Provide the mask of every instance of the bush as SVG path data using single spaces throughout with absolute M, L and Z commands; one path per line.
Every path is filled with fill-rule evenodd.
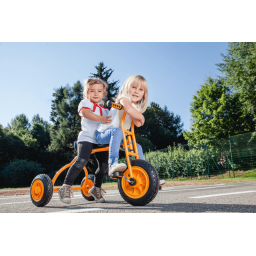
M 38 163 L 33 161 L 24 160 L 20 159 L 15 159 L 5 166 L 2 170 L 0 174 L 1 178 L 1 187 L 28 187 L 30 186 L 32 181 L 35 176 L 41 173 L 44 173 L 45 169 L 41 167 L 42 166 Z

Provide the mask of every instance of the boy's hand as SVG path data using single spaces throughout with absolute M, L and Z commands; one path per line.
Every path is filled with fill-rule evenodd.
M 111 118 L 110 120 L 111 116 L 101 116 L 101 121 L 100 122 L 104 124 L 108 124 L 112 122 L 112 120 Z

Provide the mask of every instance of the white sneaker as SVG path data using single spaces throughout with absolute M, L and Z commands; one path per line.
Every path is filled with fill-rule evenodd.
M 164 180 L 159 180 L 159 185 L 161 186 L 165 184 L 167 182 Z
M 116 162 L 111 165 L 109 165 L 109 177 L 112 173 L 117 172 L 122 172 L 126 170 L 127 169 L 127 165 L 123 163 L 120 163 L 120 164 L 117 162 Z

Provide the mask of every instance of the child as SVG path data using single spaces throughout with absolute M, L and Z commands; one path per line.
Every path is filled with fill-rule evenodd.
M 119 93 L 117 97 L 116 102 L 122 104 L 124 108 L 124 110 L 119 110 L 112 108 L 109 113 L 110 116 L 112 116 L 112 122 L 109 124 L 100 124 L 95 133 L 95 137 L 96 141 L 100 144 L 109 144 L 109 158 L 108 162 L 109 166 L 109 175 L 117 171 L 121 172 L 127 169 L 127 167 L 124 163 L 118 164 L 119 155 L 119 147 L 123 138 L 123 133 L 120 127 L 123 111 L 127 114 L 125 119 L 124 126 L 125 130 L 130 130 L 132 120 L 136 126 L 139 127 L 143 125 L 145 121 L 145 117 L 141 114 L 146 110 L 147 106 L 148 96 L 148 89 L 147 82 L 143 76 L 137 75 L 132 75 L 126 80 Z M 140 160 L 141 159 L 144 159 L 142 148 L 138 143 L 137 145 Z
M 145 117 L 141 114 L 146 111 L 147 107 L 148 97 L 148 88 L 146 79 L 142 76 L 138 75 L 132 75 L 126 80 L 119 93 L 117 97 L 116 102 L 122 104 L 124 108 L 124 110 L 119 110 L 112 108 L 109 113 L 109 116 L 112 116 L 112 122 L 109 124 L 100 124 L 95 133 L 95 138 L 99 144 L 109 144 L 109 176 L 113 173 L 117 171 L 123 171 L 127 169 L 126 165 L 122 163 L 120 164 L 118 163 L 119 155 L 119 145 L 122 144 L 123 134 L 121 127 L 121 122 L 123 111 L 127 114 L 125 118 L 124 127 L 126 130 L 130 130 L 132 120 L 136 126 L 139 127 L 143 125 L 145 121 Z M 137 146 L 139 155 L 139 159 L 145 160 L 141 146 L 138 143 Z M 165 180 L 160 180 L 159 185 L 159 189 L 164 183 L 165 185 Z
M 77 159 L 75 163 L 70 167 L 66 176 L 64 183 L 58 192 L 60 200 L 64 203 L 69 204 L 71 203 L 71 195 L 73 196 L 71 189 L 74 181 L 88 161 L 91 155 L 92 149 L 97 148 L 97 142 L 95 141 L 94 134 L 96 129 L 100 123 L 104 124 L 108 124 L 112 121 L 108 115 L 108 110 L 104 107 L 98 104 L 103 104 L 102 100 L 107 94 L 107 89 L 108 85 L 102 80 L 98 78 L 92 78 L 85 80 L 83 92 L 84 99 L 80 103 L 78 107 L 78 112 L 81 117 L 81 122 L 82 130 L 78 136 Z M 95 177 L 94 186 L 87 192 L 94 197 L 97 202 L 105 202 L 103 196 L 103 192 L 105 192 L 101 187 L 105 173 L 108 168 L 108 151 L 94 153 L 98 164 L 98 168 L 95 173 Z

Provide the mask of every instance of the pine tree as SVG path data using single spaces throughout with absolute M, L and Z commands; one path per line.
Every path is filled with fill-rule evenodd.
M 115 81 L 113 79 L 111 83 L 109 80 L 110 76 L 111 76 L 114 71 L 115 70 L 109 69 L 106 68 L 108 67 L 104 65 L 104 62 L 100 62 L 97 67 L 96 65 L 95 67 L 97 71 L 96 73 L 90 73 L 93 75 L 90 77 L 97 77 L 103 80 L 109 85 L 108 88 L 107 100 L 112 100 L 116 97 L 119 90 L 119 88 L 117 85 L 119 82 L 119 80 Z
M 77 138 L 78 134 L 81 130 L 81 117 L 79 117 L 77 110 L 78 110 L 78 106 L 83 97 L 82 93 L 83 89 L 80 81 L 77 81 L 72 88 L 68 85 L 64 87 L 60 87 L 59 89 L 55 89 L 55 93 L 53 93 L 54 98 L 52 102 L 51 120 L 53 123 L 51 130 L 51 144 L 49 150 L 56 153 L 62 153 L 67 156 L 71 156 L 73 153 L 73 143 Z

